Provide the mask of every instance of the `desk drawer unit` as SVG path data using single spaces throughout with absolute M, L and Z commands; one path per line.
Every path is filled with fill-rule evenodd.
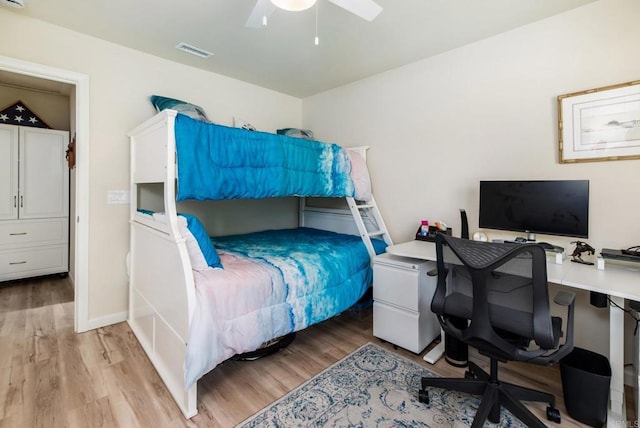
M 427 276 L 427 272 L 435 268 L 435 262 L 424 261 L 400 257 L 389 254 L 382 254 L 374 259 L 374 268 L 373 291 L 374 306 L 373 335 L 379 338 L 418 354 L 440 334 L 440 327 L 437 319 L 430 309 L 430 305 L 436 285 L 437 278 Z

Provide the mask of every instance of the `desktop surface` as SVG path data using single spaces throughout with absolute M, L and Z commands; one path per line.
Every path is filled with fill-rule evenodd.
M 637 267 L 607 263 L 605 270 L 599 270 L 593 265 L 585 265 L 571 262 L 569 258 L 565 258 L 562 264 L 555 264 L 556 258 L 549 254 L 547 260 L 547 277 L 549 282 L 557 284 L 590 291 L 594 291 L 626 299 L 640 301 L 640 265 Z M 413 240 L 387 247 L 387 252 L 398 256 L 433 261 L 437 260 L 435 242 Z M 516 270 L 512 272 L 518 274 Z

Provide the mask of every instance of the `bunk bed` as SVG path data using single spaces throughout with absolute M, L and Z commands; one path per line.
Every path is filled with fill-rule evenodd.
M 193 119 L 172 110 L 164 110 L 131 131 L 131 193 L 129 274 L 130 282 L 128 323 L 185 417 L 190 418 L 196 414 L 197 380 L 220 363 L 236 354 L 255 350 L 269 341 L 305 328 L 344 311 L 360 299 L 372 281 L 371 259 L 392 243 L 370 190 L 363 149 L 348 150 L 336 145 L 216 125 Z M 210 200 L 301 196 L 298 229 L 268 230 L 241 235 L 211 237 L 197 217 L 179 212 L 177 203 L 183 200 Z M 308 208 L 304 201 L 306 196 L 345 197 L 350 210 Z M 141 188 L 150 184 L 162 184 L 162 211 L 148 210 L 140 201 Z

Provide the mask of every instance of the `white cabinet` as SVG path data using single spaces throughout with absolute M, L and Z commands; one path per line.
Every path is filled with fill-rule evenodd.
M 437 319 L 429 307 L 436 287 L 437 277 L 428 276 L 427 272 L 436 268 L 435 262 L 425 261 L 400 257 L 386 253 L 375 257 L 374 261 L 373 294 L 374 303 L 373 312 L 373 332 L 374 336 L 416 353 L 419 353 L 440 334 L 440 327 Z
M 65 159 L 65 152 L 68 141 L 68 132 L 63 131 L 6 125 L 0 125 L 0 281 L 68 271 L 68 237 L 69 175 Z

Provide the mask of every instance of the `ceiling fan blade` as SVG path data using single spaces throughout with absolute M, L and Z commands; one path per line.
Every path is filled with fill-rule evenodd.
M 368 21 L 373 21 L 382 10 L 382 7 L 372 0 L 328 0 L 331 2 L 364 19 Z
M 268 19 L 275 10 L 276 10 L 276 6 L 272 4 L 270 0 L 257 0 L 256 4 L 253 9 L 249 17 L 246 22 L 245 26 L 251 28 L 259 28 L 263 27 L 263 18 L 266 16 Z

